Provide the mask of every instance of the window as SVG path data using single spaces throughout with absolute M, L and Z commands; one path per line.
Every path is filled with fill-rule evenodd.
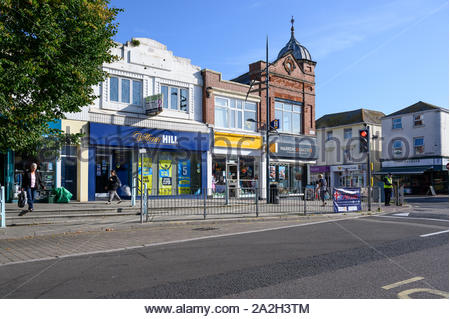
M 344 129 L 344 139 L 350 139 L 352 136 L 352 129 L 350 128 L 346 128 L 348 129 Z
M 421 126 L 425 125 L 423 123 L 423 115 L 421 114 L 416 114 L 418 115 L 413 115 L 414 122 L 414 126 Z
M 416 155 L 423 154 L 424 152 L 424 138 L 422 137 L 418 137 L 414 138 L 414 154 Z
M 256 118 L 257 104 L 252 102 L 245 102 L 241 100 L 227 98 L 221 97 L 215 97 L 215 124 L 217 127 L 243 130 L 256 131 Z
M 396 156 L 401 156 L 403 152 L 403 144 L 401 140 L 395 140 L 393 143 L 393 155 Z
M 301 106 L 299 105 L 286 103 L 277 101 L 275 104 L 275 118 L 279 120 L 280 126 L 278 130 L 282 132 L 286 132 L 290 133 L 299 134 L 301 133 Z
M 327 131 L 326 134 L 326 141 L 327 141 L 331 140 L 333 136 L 332 131 Z
M 168 86 L 162 85 L 161 88 L 161 93 L 163 97 L 163 107 L 167 109 L 178 111 L 187 112 L 188 110 L 188 102 L 189 100 L 188 89 Z
M 143 96 L 142 81 L 138 80 L 133 80 L 125 78 L 114 77 L 110 77 L 110 101 L 123 103 L 135 105 L 142 105 L 143 100 Z
M 392 128 L 395 129 L 401 129 L 402 127 L 401 118 L 393 118 L 392 121 Z

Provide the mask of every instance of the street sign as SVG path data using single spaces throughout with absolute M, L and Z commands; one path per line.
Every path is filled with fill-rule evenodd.
M 276 119 L 270 122 L 270 128 L 273 129 L 279 129 L 279 119 Z
M 163 98 L 162 94 L 157 94 L 155 95 L 149 96 L 145 98 L 144 110 L 146 115 L 156 115 L 162 112 Z

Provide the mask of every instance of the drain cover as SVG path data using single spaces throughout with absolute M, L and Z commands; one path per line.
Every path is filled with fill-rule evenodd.
M 219 228 L 211 227 L 198 227 L 200 228 L 195 228 L 192 230 L 199 231 L 207 231 L 216 230 Z

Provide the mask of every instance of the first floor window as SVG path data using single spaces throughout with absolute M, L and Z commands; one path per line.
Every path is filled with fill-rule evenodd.
M 296 104 L 281 102 L 277 101 L 275 104 L 275 118 L 279 120 L 280 126 L 278 130 L 282 132 L 292 133 L 297 134 L 301 134 L 301 106 Z
M 421 114 L 415 114 L 417 115 L 413 115 L 414 122 L 414 126 L 422 126 L 423 124 L 423 115 Z
M 418 137 L 414 138 L 414 152 L 416 155 L 425 153 L 424 152 L 424 138 L 422 137 Z
M 328 141 L 332 139 L 333 135 L 332 133 L 334 132 L 331 131 L 327 131 L 326 134 L 326 141 Z
M 169 109 L 177 111 L 188 112 L 188 106 L 189 98 L 188 89 L 163 85 L 161 87 L 161 93 L 163 97 L 163 107 Z
M 142 95 L 143 97 L 142 80 L 133 80 L 125 78 L 115 77 L 110 77 L 110 101 L 123 103 L 135 105 L 142 105 L 143 100 Z
M 350 128 L 346 129 L 344 129 L 344 139 L 348 139 L 352 137 L 352 129 Z
M 252 131 L 256 131 L 257 111 L 257 104 L 253 102 L 243 102 L 245 101 L 230 98 L 220 97 L 215 97 L 215 124 L 217 127 Z

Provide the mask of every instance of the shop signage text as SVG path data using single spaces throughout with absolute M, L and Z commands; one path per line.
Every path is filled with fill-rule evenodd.
M 252 149 L 260 149 L 262 145 L 262 140 L 261 136 L 257 136 L 240 134 L 227 133 L 219 132 L 214 132 L 214 146 L 217 147 L 235 148 Z
M 270 145 L 269 149 L 272 157 L 277 157 L 297 159 L 305 159 L 312 160 L 317 158 L 316 145 L 316 141 L 315 137 L 299 137 L 280 135 L 270 138 Z

